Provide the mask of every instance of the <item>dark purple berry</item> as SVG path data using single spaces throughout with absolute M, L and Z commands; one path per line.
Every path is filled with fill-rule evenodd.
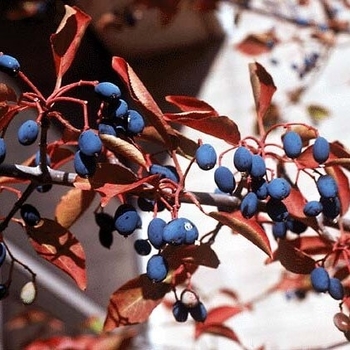
M 308 226 L 304 223 L 301 221 L 297 220 L 293 218 L 288 218 L 286 221 L 287 229 L 294 233 L 299 234 L 305 232 Z
M 0 165 L 5 160 L 6 154 L 6 144 L 3 138 L 0 138 Z
M 267 181 L 265 179 L 261 178 L 252 178 L 251 188 L 253 192 L 255 192 L 258 198 L 258 199 L 262 200 L 267 198 L 268 194 L 268 188 L 267 190 L 268 185 Z
M 322 212 L 325 217 L 329 219 L 334 219 L 340 214 L 341 210 L 341 205 L 340 201 L 338 197 L 330 198 L 326 198 L 322 197 L 321 196 L 320 201 L 322 205 Z
M 187 307 L 179 300 L 177 300 L 173 305 L 172 309 L 172 313 L 174 317 L 177 322 L 185 322 L 187 321 L 189 312 Z
M 6 248 L 4 243 L 2 242 L 0 242 L 0 267 L 2 266 L 5 260 L 6 256 Z
M 39 211 L 32 205 L 30 204 L 23 204 L 20 209 L 20 214 L 24 222 L 29 226 L 34 226 L 38 224 L 40 222 L 41 218 Z
M 287 226 L 285 221 L 281 221 L 279 222 L 274 222 L 272 226 L 272 230 L 273 236 L 277 239 L 284 239 L 286 236 L 287 230 Z
M 144 256 L 149 255 L 151 251 L 152 248 L 150 243 L 145 239 L 137 239 L 134 243 L 134 248 L 137 253 L 138 254 Z
M 206 320 L 207 316 L 207 312 L 206 308 L 202 302 L 200 300 L 197 305 L 193 307 L 188 309 L 190 314 L 192 317 L 196 322 L 203 322 Z
M 279 222 L 284 221 L 288 218 L 289 215 L 288 210 L 284 203 L 282 201 L 271 198 L 267 201 L 266 205 L 266 209 L 267 213 L 273 221 Z

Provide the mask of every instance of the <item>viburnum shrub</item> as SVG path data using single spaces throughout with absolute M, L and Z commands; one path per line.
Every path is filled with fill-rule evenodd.
M 57 32 L 50 37 L 57 77 L 55 88 L 48 97 L 43 96 L 20 68 L 20 62 L 6 53 L 0 55 L 0 70 L 27 84 L 29 90 L 17 96 L 10 86 L 1 83 L 0 156 L 1 191 L 13 193 L 17 198 L 8 214 L 1 218 L 0 265 L 8 252 L 12 266 L 17 263 L 31 273 L 32 279 L 22 292 L 24 303 L 30 304 L 36 297 L 35 272 L 11 252 L 6 243 L 6 229 L 11 220 L 22 226 L 37 254 L 69 275 L 82 290 L 86 288 L 85 253 L 82 245 L 70 231 L 72 225 L 91 204 L 97 194 L 101 200 L 94 212 L 101 244 L 109 249 L 115 233 L 128 237 L 138 230 L 141 237 L 135 241 L 135 255 L 146 256 L 147 264 L 145 271 L 119 288 L 111 295 L 104 326 L 106 332 L 117 327 L 145 322 L 167 294 L 174 294 L 169 311 L 179 323 L 189 319 L 196 321 L 196 338 L 205 333 L 219 334 L 241 344 L 236 334 L 222 322 L 248 309 L 249 305 L 220 306 L 209 309 L 192 284 L 192 277 L 200 266 L 218 268 L 219 262 L 214 241 L 224 225 L 243 236 L 267 255 L 267 263 L 279 261 L 290 274 L 284 274 L 274 290 L 294 291 L 300 299 L 308 292 L 327 293 L 339 302 L 339 310 L 335 311 L 334 324 L 350 339 L 350 320 L 348 315 L 350 278 L 350 224 L 344 217 L 350 206 L 350 190 L 348 176 L 350 154 L 340 142 L 328 142 L 315 127 L 297 122 L 276 124 L 265 129 L 264 120 L 276 88 L 270 74 L 257 62 L 249 65 L 260 135 L 241 136 L 238 127 L 232 119 L 221 115 L 208 104 L 193 97 L 183 96 L 167 96 L 166 100 L 180 109 L 179 113 L 163 113 L 128 63 L 120 57 L 113 57 L 112 66 L 127 88 L 135 107 L 131 110 L 123 98 L 120 88 L 112 82 L 80 81 L 62 86 L 62 78 L 71 65 L 90 18 L 78 8 L 66 6 L 66 13 Z M 22 147 L 38 142 L 38 151 L 22 165 L 5 163 L 7 130 L 15 116 L 28 110 L 36 110 L 37 119 L 24 121 L 18 130 L 18 141 Z M 57 206 L 55 219 L 43 218 L 30 199 L 33 191 L 45 192 L 58 185 L 69 187 Z M 194 166 L 204 172 L 210 170 L 218 187 L 218 193 L 192 192 L 186 185 Z M 76 88 L 94 89 L 101 106 L 96 112 L 95 129 L 91 126 L 86 101 L 69 95 Z M 207 232 L 201 232 L 188 212 L 182 212 L 182 203 L 192 203 L 201 214 L 217 221 L 217 226 Z M 82 108 L 83 129 L 76 128 L 71 121 L 55 109 L 58 103 L 76 104 Z M 202 131 L 203 139 L 191 140 L 175 129 L 173 123 Z M 50 143 L 47 136 L 53 120 L 61 125 L 62 134 Z M 209 135 L 226 142 L 227 147 L 216 149 L 204 139 Z M 11 293 L 11 275 L 1 286 L 1 300 Z M 301 187 L 306 176 L 314 186 L 313 197 Z M 120 201 L 112 216 L 104 211 L 116 197 Z M 141 210 L 149 211 L 152 218 L 146 228 L 142 224 Z M 169 155 L 168 164 L 161 164 L 157 157 L 161 152 Z M 73 164 L 75 172 L 66 172 L 60 168 L 68 162 Z M 15 187 L 17 183 L 28 183 L 24 191 Z M 158 150 L 153 154 L 146 150 L 153 144 Z M 272 251 L 270 239 L 276 239 L 277 248 Z M 168 220 L 157 216 L 163 211 L 168 212 Z

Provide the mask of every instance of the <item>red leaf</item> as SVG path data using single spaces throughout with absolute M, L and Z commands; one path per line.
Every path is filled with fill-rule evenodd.
M 234 145 L 238 144 L 240 140 L 240 133 L 236 124 L 229 118 L 225 116 L 218 116 L 216 112 L 210 111 L 187 111 L 189 112 L 173 113 L 166 113 L 165 116 L 166 120 L 173 122 L 179 123 L 186 126 L 193 128 L 202 132 L 224 140 L 228 143 Z
M 326 172 L 333 177 L 336 182 L 338 186 L 338 194 L 341 204 L 341 212 L 343 216 L 347 211 L 349 207 L 350 203 L 350 195 L 349 182 L 348 178 L 343 171 L 339 166 L 333 166 L 331 167 L 327 166 L 326 168 Z
M 88 25 L 92 18 L 75 6 L 71 7 L 65 4 L 65 14 L 55 34 L 52 34 L 50 38 L 56 71 L 57 80 L 56 87 L 59 87 L 63 76 L 70 67 L 74 59 L 82 38 Z
M 316 263 L 314 259 L 309 256 L 296 247 L 293 243 L 285 239 L 281 239 L 278 243 L 278 247 L 274 255 L 274 260 L 279 260 L 284 267 L 289 271 L 298 274 L 309 274 L 314 268 Z
M 171 290 L 171 285 L 164 283 L 152 283 L 148 277 L 144 274 L 126 283 L 111 295 L 104 326 L 104 331 L 110 331 L 117 327 L 140 323 L 146 321 L 154 308 L 160 304 L 165 294 Z
M 101 197 L 101 204 L 103 207 L 107 205 L 110 200 L 117 195 L 122 194 L 133 191 L 134 192 L 142 191 L 145 184 L 154 184 L 158 183 L 159 179 L 159 175 L 152 175 L 136 181 L 124 184 L 117 184 L 108 182 L 104 183 L 95 182 L 93 178 L 91 180 L 79 179 L 74 182 L 74 186 L 82 190 L 93 190 L 100 193 Z
M 184 112 L 195 111 L 212 112 L 215 116 L 219 116 L 219 115 L 212 106 L 211 106 L 207 103 L 194 97 L 186 96 L 174 95 L 170 95 L 165 97 L 166 101 L 170 102 L 171 103 L 180 108 L 180 110 Z
M 239 339 L 235 332 L 230 328 L 220 323 L 207 323 L 205 322 L 204 324 L 196 323 L 195 334 L 195 339 L 199 338 L 202 334 L 211 334 L 224 337 L 231 340 L 241 344 Z
M 164 121 L 163 113 L 149 92 L 128 63 L 122 57 L 113 57 L 112 62 L 112 68 L 116 71 L 128 88 L 130 95 L 135 102 L 144 112 L 146 117 L 152 126 L 153 125 L 162 138 L 168 149 L 175 149 L 177 144 L 176 135 L 171 127 Z
M 264 67 L 257 62 L 249 64 L 250 77 L 257 114 L 258 120 L 262 121 L 266 114 L 271 104 L 272 97 L 277 89 L 270 74 L 266 71 Z
M 255 56 L 266 53 L 270 52 L 279 41 L 275 35 L 274 31 L 268 31 L 268 32 L 256 34 L 250 34 L 245 37 L 242 41 L 234 47 L 242 53 L 248 55 Z
M 17 102 L 17 97 L 15 92 L 11 87 L 4 83 L 0 83 L 0 102 L 7 101 Z
M 230 227 L 233 231 L 238 233 L 242 235 L 270 256 L 272 255 L 270 243 L 266 234 L 262 226 L 257 222 L 253 219 L 247 219 L 243 217 L 239 211 L 231 213 L 223 212 L 212 212 L 208 214 L 221 223 Z
M 226 321 L 228 319 L 246 310 L 247 309 L 242 306 L 232 306 L 227 305 L 223 306 L 219 306 L 209 310 L 208 313 L 205 323 L 222 323 Z
M 82 290 L 86 289 L 85 253 L 80 243 L 73 235 L 73 234 L 59 224 L 55 221 L 48 219 L 43 219 L 41 223 L 35 227 L 27 226 L 26 227 L 30 242 L 39 256 L 50 262 L 69 275 L 77 284 Z

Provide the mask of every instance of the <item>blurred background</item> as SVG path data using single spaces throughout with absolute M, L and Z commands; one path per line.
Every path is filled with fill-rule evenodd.
M 181 95 L 196 96 L 212 105 L 222 115 L 227 115 L 237 123 L 243 136 L 255 134 L 254 102 L 249 79 L 248 64 L 257 60 L 269 71 L 277 88 L 268 122 L 303 122 L 316 126 L 329 141 L 337 140 L 349 145 L 348 125 L 350 69 L 348 63 L 350 38 L 349 25 L 350 11 L 348 1 L 208 1 L 142 1 L 122 0 L 38 1 L 0 1 L 0 50 L 17 58 L 23 70 L 46 96 L 54 88 L 55 80 L 49 37 L 57 28 L 64 13 L 64 4 L 77 5 L 93 17 L 73 65 L 65 77 L 64 83 L 80 80 L 120 81 L 110 65 L 112 56 L 125 57 L 163 110 L 171 112 L 173 107 L 164 100 L 165 95 Z M 201 268 L 194 278 L 194 283 L 208 307 L 232 302 L 217 291 L 225 289 L 237 294 L 242 302 L 254 301 L 254 308 L 229 320 L 228 324 L 236 333 L 244 347 L 222 337 L 204 335 L 195 342 L 193 324 L 175 324 L 166 306 L 160 306 L 154 312 L 148 324 L 138 327 L 141 335 L 127 348 L 156 350 L 199 349 L 257 349 L 262 346 L 267 350 L 345 349 L 344 336 L 334 327 L 332 317 L 338 310 L 337 302 L 324 295 L 307 294 L 279 291 L 260 297 L 280 280 L 282 270 L 279 263 L 266 266 L 264 254 L 241 236 L 233 235 L 228 229 L 221 232 L 214 246 L 221 263 L 218 269 Z M 101 324 L 92 317 L 103 319 L 110 295 L 121 285 L 144 270 L 144 259 L 135 257 L 132 238 L 115 237 L 111 249 L 103 248 L 98 240 L 98 230 L 91 212 L 87 212 L 71 230 L 82 243 L 87 255 L 88 285 L 86 292 L 79 292 L 73 282 L 62 273 L 36 257 L 25 236 L 18 226 L 10 226 L 5 236 L 14 255 L 20 257 L 36 272 L 39 289 L 38 298 L 32 306 L 23 306 L 15 292 L 1 302 L 2 334 L 2 348 L 11 350 L 22 349 L 25 343 L 39 336 L 91 332 Z M 67 189 L 60 189 L 44 194 L 36 194 L 31 200 L 36 203 L 43 217 L 53 217 L 55 205 Z M 194 169 L 186 189 L 213 192 L 215 188 L 212 172 L 204 173 Z M 19 147 L 15 139 L 9 144 L 9 161 L 19 163 L 34 153 L 37 149 Z M 215 225 L 190 206 L 184 205 L 182 210 L 189 213 L 203 233 Z M 11 288 L 18 292 L 29 277 L 22 269 L 15 272 Z M 99 108 L 90 91 L 78 91 L 76 96 L 89 100 L 89 110 L 92 114 Z M 75 121 L 80 111 L 62 106 L 62 113 Z M 1 79 L 20 91 L 25 87 L 1 74 Z M 36 115 L 20 115 L 10 129 L 14 134 L 22 120 Z M 205 136 L 183 128 L 183 133 L 194 139 Z M 218 150 L 225 145 L 208 137 Z M 10 266 L 4 265 L 1 270 L 4 280 Z M 144 214 L 144 226 L 151 217 Z M 1 213 L 10 204 L 5 201 Z

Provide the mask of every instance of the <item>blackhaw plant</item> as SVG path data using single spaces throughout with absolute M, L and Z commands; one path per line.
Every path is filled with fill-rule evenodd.
M 21 165 L 0 164 L 2 190 L 16 194 L 17 199 L 8 214 L 1 218 L 0 265 L 8 254 L 12 266 L 17 263 L 31 273 L 32 279 L 23 291 L 25 303 L 33 302 L 36 295 L 35 272 L 11 253 L 6 243 L 6 229 L 11 221 L 22 226 L 38 255 L 69 275 L 82 290 L 86 288 L 85 252 L 82 245 L 70 231 L 71 226 L 92 203 L 96 195 L 100 196 L 99 206 L 94 211 L 100 243 L 107 248 L 111 246 L 115 232 L 127 238 L 137 231 L 140 236 L 134 241 L 135 253 L 146 259 L 146 271 L 119 288 L 111 295 L 104 326 L 106 333 L 117 327 L 145 322 L 169 292 L 174 297 L 171 307 L 174 320 L 184 322 L 190 318 L 195 321 L 196 335 L 212 333 L 227 337 L 244 347 L 234 332 L 222 324 L 225 320 L 249 309 L 249 305 L 238 303 L 233 307 L 208 308 L 194 287 L 192 278 L 199 266 L 219 267 L 219 257 L 214 249 L 216 237 L 224 226 L 241 235 L 267 255 L 266 263 L 280 262 L 286 271 L 299 276 L 293 282 L 294 290 L 304 297 L 309 292 L 328 293 L 340 303 L 334 319 L 335 326 L 350 339 L 349 305 L 350 245 L 350 225 L 345 218 L 350 206 L 350 189 L 348 177 L 350 154 L 340 142 L 328 142 L 315 127 L 301 123 L 276 123 L 265 129 L 264 121 L 276 88 L 270 74 L 257 62 L 249 65 L 259 134 L 242 137 L 233 119 L 221 115 L 206 102 L 187 96 L 167 96 L 165 100 L 179 108 L 180 112 L 166 113 L 161 110 L 129 64 L 121 57 L 112 57 L 112 67 L 124 83 L 135 106 L 131 110 L 123 98 L 120 88 L 112 82 L 81 81 L 62 86 L 62 78 L 71 65 L 90 17 L 77 8 L 66 6 L 66 12 L 59 30 L 50 37 L 57 77 L 55 89 L 46 98 L 22 71 L 18 61 L 5 53 L 0 55 L 0 70 L 25 83 L 29 90 L 14 100 L 14 90 L 4 84 L 0 85 L 2 92 L 0 159 L 5 160 L 8 127 L 16 115 L 30 109 L 37 112 L 37 119 L 24 121 L 18 131 L 18 140 L 23 146 L 39 143 L 32 158 Z M 43 218 L 34 205 L 27 202 L 34 190 L 59 186 L 68 186 L 68 192 L 57 205 L 55 219 Z M 187 185 L 194 164 L 205 171 L 213 169 L 212 175 L 220 193 L 191 192 Z M 100 103 L 93 126 L 84 100 L 69 95 L 77 87 L 93 90 Z M 54 107 L 59 103 L 76 103 L 82 110 L 83 127 L 79 129 Z M 203 217 L 213 219 L 217 226 L 202 233 L 196 223 L 182 207 L 182 203 L 191 203 Z M 173 123 L 192 128 L 203 134 L 203 139 L 191 140 L 175 129 Z M 49 143 L 47 135 L 53 119 L 62 126 L 62 134 L 54 141 Z M 309 177 L 320 198 L 311 198 L 302 188 L 303 175 Z M 0 285 L 0 299 L 4 299 L 11 292 L 11 274 L 6 282 Z M 219 150 L 204 140 L 207 135 L 224 141 L 227 146 Z M 291 284 L 287 272 L 275 290 L 280 290 Z M 63 171 L 61 166 L 71 162 L 75 172 Z M 143 226 L 139 210 L 151 219 Z M 158 154 L 168 154 L 167 165 L 163 165 Z M 16 183 L 28 183 L 24 192 L 16 187 Z M 145 143 L 162 149 L 152 153 Z M 48 245 L 54 245 L 58 253 L 54 255 Z M 74 34 L 67 43 L 66 32 Z M 111 199 L 119 200 L 114 208 Z M 278 142 L 271 136 L 280 135 Z M 161 210 L 167 219 L 159 217 Z M 277 246 L 273 251 L 271 241 Z M 113 215 L 105 212 L 108 207 Z

